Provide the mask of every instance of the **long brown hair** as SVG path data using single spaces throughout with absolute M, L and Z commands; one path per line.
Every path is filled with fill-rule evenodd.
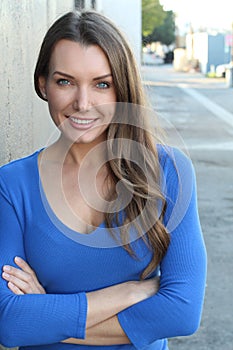
M 108 165 L 112 181 L 116 185 L 120 180 L 123 187 L 123 191 L 130 192 L 133 197 L 124 209 L 125 215 L 123 225 L 120 221 L 117 211 L 109 210 L 104 214 L 107 227 L 111 228 L 114 221 L 121 226 L 121 238 L 123 246 L 130 254 L 134 255 L 128 235 L 127 224 L 133 222 L 138 232 L 138 237 L 142 237 L 152 250 L 153 254 L 152 260 L 142 273 L 141 278 L 145 278 L 154 270 L 166 253 L 170 240 L 169 235 L 163 223 L 163 217 L 166 207 L 166 202 L 160 190 L 160 174 L 158 154 L 156 146 L 160 141 L 154 137 L 147 119 L 148 102 L 145 95 L 141 79 L 133 53 L 124 36 L 119 30 L 108 18 L 94 11 L 85 11 L 83 12 L 69 12 L 57 20 L 49 29 L 42 44 L 35 70 L 34 77 L 35 89 L 39 97 L 45 100 L 39 88 L 39 76 L 48 77 L 50 57 L 57 42 L 62 39 L 66 39 L 77 42 L 85 46 L 98 45 L 105 53 L 110 66 L 118 104 L 116 109 L 115 118 L 108 128 L 107 144 L 108 150 Z M 136 151 L 138 163 L 131 154 Z M 125 148 L 123 140 L 130 140 Z

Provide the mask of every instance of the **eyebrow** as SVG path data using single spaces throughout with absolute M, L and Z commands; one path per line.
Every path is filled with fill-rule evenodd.
M 75 79 L 74 77 L 66 73 L 59 71 L 55 71 L 53 74 L 53 75 L 58 74 L 66 77 L 71 79 Z M 112 74 L 110 73 L 97 77 L 93 78 L 93 82 L 94 81 L 106 78 L 112 76 Z

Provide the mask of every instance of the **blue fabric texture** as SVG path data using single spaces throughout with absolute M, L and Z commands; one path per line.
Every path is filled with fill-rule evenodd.
M 7 287 L 7 282 L 0 278 L 0 343 L 10 347 L 19 346 L 21 350 L 55 350 L 106 349 L 106 346 L 83 346 L 59 343 L 63 340 L 70 337 L 85 339 L 87 306 L 86 292 L 95 290 L 130 280 L 138 280 L 141 273 L 150 261 L 152 256 L 150 251 L 142 239 L 133 240 L 132 246 L 138 258 L 131 256 L 119 245 L 109 245 L 109 240 L 113 240 L 103 222 L 91 235 L 83 235 L 69 229 L 48 211 L 49 207 L 41 189 L 38 167 L 38 155 L 40 150 L 29 156 L 0 167 L 0 267 L 7 264 L 14 265 L 14 256 L 20 256 L 27 261 L 35 271 L 40 282 L 46 290 L 47 295 L 14 295 Z M 193 334 L 199 327 L 204 297 L 206 274 L 206 253 L 198 214 L 195 173 L 190 159 L 179 150 L 158 145 L 159 158 L 161 169 L 161 186 L 167 201 L 167 205 L 164 222 L 171 235 L 171 242 L 167 252 L 160 265 L 154 272 L 152 276 L 160 274 L 160 289 L 156 295 L 130 307 L 118 314 L 118 320 L 132 344 L 108 346 L 109 350 L 163 350 L 167 349 L 167 338 Z M 96 243 L 100 239 L 107 242 L 108 247 L 99 247 Z

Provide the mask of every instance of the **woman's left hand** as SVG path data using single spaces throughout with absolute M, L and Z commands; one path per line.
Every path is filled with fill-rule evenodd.
M 14 260 L 15 264 L 20 268 L 16 268 L 8 265 L 3 266 L 3 271 L 2 276 L 8 283 L 8 287 L 13 293 L 18 295 L 29 294 L 46 294 L 46 292 L 39 282 L 36 275 L 34 271 L 22 258 L 16 257 Z

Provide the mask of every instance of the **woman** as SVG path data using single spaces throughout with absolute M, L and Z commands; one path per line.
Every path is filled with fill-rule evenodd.
M 82 346 L 111 346 L 112 350 L 124 347 L 128 349 L 168 349 L 166 339 L 170 337 L 192 334 L 199 326 L 204 294 L 206 271 L 206 255 L 197 211 L 195 177 L 191 161 L 178 150 L 163 146 L 148 127 L 146 103 L 140 79 L 132 53 L 125 39 L 115 26 L 103 16 L 94 12 L 67 13 L 56 21 L 45 36 L 35 70 L 35 89 L 40 98 L 47 101 L 51 117 L 61 133 L 57 141 L 25 158 L 11 162 L 0 169 L 0 237 L 2 276 L 0 283 L 0 342 L 7 346 L 20 346 L 20 349 L 78 349 Z

